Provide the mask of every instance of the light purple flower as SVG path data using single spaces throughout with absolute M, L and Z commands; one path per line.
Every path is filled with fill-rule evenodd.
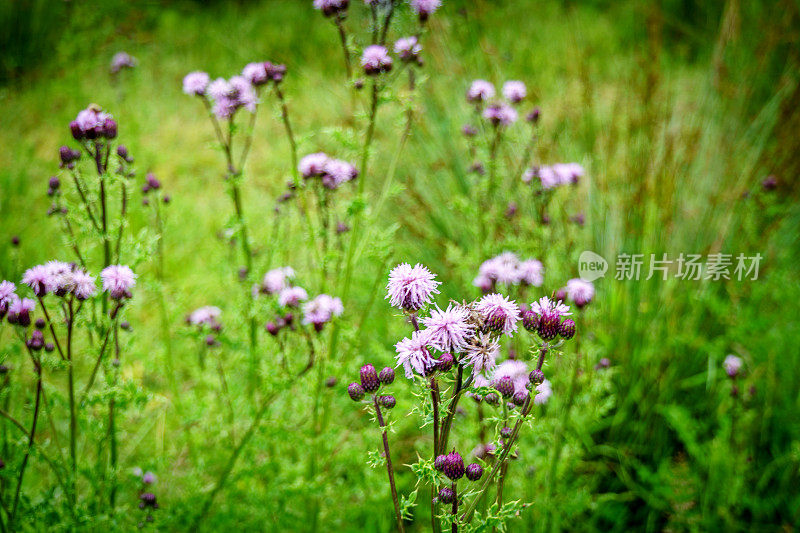
M 497 357 L 500 349 L 499 340 L 494 336 L 488 333 L 481 332 L 471 340 L 469 344 L 463 350 L 464 357 L 467 364 L 473 366 L 473 374 L 482 374 L 493 370 L 495 366 Z
M 516 284 L 519 279 L 518 266 L 519 268 L 519 259 L 516 254 L 509 252 L 505 252 L 484 262 L 479 269 L 479 274 L 487 278 L 496 283 L 508 285 Z
M 26 298 L 21 299 L 14 295 L 8 307 L 7 319 L 10 324 L 17 324 L 26 327 L 30 325 L 30 314 L 35 308 L 35 303 L 32 299 Z
M 206 90 L 209 88 L 210 78 L 206 72 L 198 71 L 187 74 L 183 79 L 183 92 L 188 95 L 202 96 L 206 94 Z
M 232 88 L 232 97 L 236 103 L 237 106 L 242 106 L 250 112 L 254 114 L 258 100 L 257 95 L 254 87 L 247 79 L 242 76 L 234 76 L 229 81 L 230 85 Z
M 491 328 L 502 332 L 511 337 L 518 328 L 517 322 L 521 319 L 521 313 L 517 304 L 506 296 L 495 293 L 486 295 L 475 304 L 474 309 L 483 315 L 486 324 Z
M 96 290 L 95 277 L 90 275 L 86 272 L 79 270 L 74 271 L 72 274 L 73 293 L 78 300 L 87 300 L 96 294 Z
M 415 36 L 411 36 L 409 37 L 401 38 L 396 41 L 394 45 L 394 51 L 401 60 L 406 61 L 413 61 L 417 60 L 422 48 Z
M 321 325 L 329 321 L 335 316 L 341 315 L 343 311 L 343 306 L 341 300 L 337 297 L 332 297 L 326 294 L 320 294 L 312 300 L 303 305 L 303 311 L 304 316 L 302 323 L 307 325 L 310 324 L 317 326 Z
M 529 381 L 529 370 L 527 365 L 523 361 L 517 360 L 509 359 L 499 364 L 495 369 L 492 375 L 492 379 L 495 380 L 504 377 L 509 377 L 514 384 L 514 388 L 515 392 L 524 392 Z
M 280 291 L 278 299 L 279 305 L 286 307 L 296 307 L 303 301 L 305 301 L 309 298 L 307 293 L 302 287 L 287 287 Z
M 111 62 L 110 66 L 110 70 L 112 74 L 116 74 L 124 68 L 134 68 L 137 63 L 136 59 L 124 51 L 120 51 L 113 56 Z
M 739 373 L 743 364 L 743 360 L 739 357 L 731 354 L 726 356 L 723 365 L 728 376 L 732 378 L 736 377 Z
M 544 270 L 543 264 L 539 261 L 535 259 L 529 259 L 519 263 L 517 270 L 517 277 L 522 284 L 538 287 L 542 285 L 543 282 Z
M 51 274 L 49 269 L 44 265 L 37 265 L 25 271 L 22 278 L 22 283 L 29 286 L 37 297 L 43 297 L 50 291 L 52 286 L 51 281 Z
M 58 296 L 63 296 L 74 289 L 74 272 L 73 265 L 60 261 L 49 261 L 44 265 L 48 272 L 48 284 L 47 291 L 55 294 Z
M 523 182 L 527 184 L 531 183 L 533 179 L 537 174 L 537 169 L 534 167 L 528 167 L 523 173 L 521 178 Z
M 148 471 L 143 474 L 142 478 L 142 482 L 145 484 L 152 484 L 156 482 L 156 477 L 154 473 L 149 471 Z
M 518 103 L 526 97 L 527 93 L 526 86 L 522 81 L 506 81 L 502 89 L 503 96 L 512 103 Z
M 580 308 L 591 302 L 595 294 L 595 289 L 592 283 L 579 278 L 575 278 L 568 281 L 566 286 L 567 296 L 573 302 Z
M 450 304 L 445 311 L 437 308 L 431 312 L 430 316 L 423 319 L 423 323 L 429 331 L 429 344 L 443 352 L 452 351 L 458 352 L 466 347 L 467 343 L 474 333 L 474 326 L 468 322 L 469 310 L 465 307 L 458 305 L 454 306 Z
M 532 303 L 530 309 L 535 313 L 540 316 L 549 311 L 555 312 L 559 318 L 571 315 L 570 308 L 560 300 L 554 301 L 545 296 Z
M 207 325 L 210 327 L 219 323 L 219 318 L 221 315 L 221 308 L 214 306 L 203 306 L 190 313 L 186 320 L 189 324 L 197 326 Z
M 392 58 L 388 55 L 388 51 L 384 46 L 378 45 L 370 45 L 365 48 L 362 54 L 361 60 L 361 64 L 366 74 L 373 75 L 391 70 L 392 66 Z
M 576 184 L 585 172 L 582 166 L 577 163 L 559 163 L 552 165 L 552 169 L 558 179 L 559 183 L 563 185 Z
M 349 0 L 313 0 L 313 6 L 314 8 L 322 11 L 324 15 L 328 17 L 346 10 L 349 4 Z
M 516 110 L 507 104 L 504 103 L 490 104 L 483 112 L 483 117 L 493 125 L 506 127 L 514 123 L 518 119 L 518 114 Z
M 5 315 L 9 306 L 17 297 L 15 293 L 16 286 L 12 282 L 4 280 L 5 281 L 0 282 L 0 321 Z
M 262 280 L 262 291 L 268 294 L 275 294 L 288 287 L 290 279 L 294 278 L 295 274 L 294 270 L 290 267 L 286 266 L 270 270 L 264 276 Z
M 232 88 L 228 82 L 228 81 L 223 78 L 218 78 L 210 82 L 207 86 L 207 93 L 212 99 L 217 100 L 228 97 L 232 91 Z
M 413 332 L 411 338 L 406 338 L 396 344 L 395 346 L 397 353 L 396 357 L 398 364 L 403 366 L 406 378 L 412 379 L 414 371 L 423 376 L 436 364 L 427 347 L 429 333 L 425 330 Z
M 495 96 L 495 88 L 490 82 L 479 79 L 474 81 L 473 81 L 467 92 L 466 97 L 467 101 L 472 103 L 485 102 L 489 100 Z
M 340 185 L 357 177 L 358 172 L 354 166 L 346 161 L 335 159 L 328 159 L 324 165 L 324 172 L 322 176 L 322 182 L 325 187 L 332 190 L 338 188 Z
M 269 82 L 269 77 L 266 66 L 266 63 L 262 62 L 254 62 L 248 64 L 243 68 L 242 75 L 248 82 L 254 86 L 259 86 Z
M 562 177 L 555 171 L 553 167 L 547 166 L 541 166 L 535 171 L 539 178 L 542 188 L 546 190 L 551 189 L 563 184 Z
M 300 161 L 298 165 L 298 169 L 302 176 L 306 178 L 322 175 L 325 171 L 325 166 L 329 159 L 326 153 L 321 152 L 314 153 L 304 156 Z
M 395 307 L 411 311 L 415 311 L 430 303 L 434 294 L 439 294 L 438 286 L 442 282 L 436 281 L 436 277 L 428 268 L 421 264 L 417 264 L 413 267 L 407 263 L 401 263 L 391 270 L 388 281 L 386 298 L 390 299 L 390 304 Z
M 533 399 L 535 405 L 544 405 L 549 400 L 553 393 L 550 381 L 546 379 L 540 384 L 535 387 L 536 393 Z
M 130 291 L 136 285 L 136 276 L 128 266 L 124 265 L 110 265 L 101 271 L 101 275 L 103 290 L 108 291 L 112 299 L 130 298 L 132 296 Z
M 441 5 L 441 0 L 410 0 L 411 9 L 419 15 L 421 19 L 425 19 L 436 11 Z

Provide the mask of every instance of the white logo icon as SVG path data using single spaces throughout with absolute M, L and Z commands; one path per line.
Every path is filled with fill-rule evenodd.
M 604 276 L 608 269 L 608 263 L 603 257 L 591 251 L 588 250 L 581 253 L 579 257 L 579 276 L 582 280 L 591 282 Z

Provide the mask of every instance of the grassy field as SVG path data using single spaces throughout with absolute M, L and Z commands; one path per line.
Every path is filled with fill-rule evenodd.
M 800 351 L 800 276 L 800 214 L 797 183 L 800 117 L 800 5 L 796 2 L 658 2 L 445 0 L 422 38 L 424 62 L 411 94 L 400 76 L 379 107 L 370 164 L 331 208 L 331 225 L 343 220 L 352 230 L 326 234 L 327 249 L 315 249 L 323 237 L 317 227 L 309 234 L 296 200 L 275 206 L 293 174 L 290 150 L 275 96 L 263 97 L 241 186 L 254 263 L 247 283 L 239 281 L 240 244 L 225 237 L 238 228 L 224 179 L 225 163 L 201 103 L 181 92 L 181 78 L 194 69 L 229 78 L 250 61 L 271 60 L 289 67 L 283 84 L 301 156 L 322 150 L 359 165 L 369 108 L 369 83 L 359 92 L 347 85 L 336 27 L 305 1 L 182 3 L 137 6 L 122 2 L 60 2 L 50 10 L 14 1 L 1 12 L 7 49 L 0 100 L 0 278 L 18 282 L 26 268 L 53 259 L 74 260 L 58 217 L 48 217 L 47 181 L 56 174 L 66 189 L 69 175 L 58 167 L 58 146 L 72 143 L 68 123 L 90 102 L 112 113 L 136 167 L 124 256 L 140 277 L 126 317 L 133 329 L 120 333 L 119 382 L 110 362 L 104 363 L 98 393 L 79 406 L 78 502 L 74 505 L 45 459 L 32 455 L 16 526 L 23 530 L 131 530 L 143 521 L 134 467 L 156 472 L 159 508 L 145 527 L 161 530 L 332 531 L 389 531 L 395 527 L 376 423 L 345 392 L 361 365 L 394 366 L 395 345 L 411 329 L 384 298 L 387 273 L 397 262 L 424 263 L 442 280 L 438 304 L 480 297 L 472 282 L 482 261 L 507 250 L 544 262 L 545 283 L 527 301 L 550 294 L 578 275 L 578 255 L 593 250 L 611 263 L 592 304 L 580 313 L 578 343 L 544 368 L 555 394 L 522 435 L 506 484 L 506 500 L 527 503 L 506 525 L 510 531 L 794 531 L 800 523 Z M 515 173 L 530 131 L 519 124 L 498 155 L 500 181 L 488 189 L 474 172 L 462 125 L 474 119 L 463 94 L 475 78 L 525 81 L 529 97 L 523 109 L 541 108 L 533 159 L 542 163 L 578 161 L 587 171 L 577 186 L 554 192 L 547 225 L 533 208 L 535 199 Z M 271 267 L 292 265 L 305 288 L 342 297 L 346 312 L 310 342 L 320 353 L 314 369 L 290 380 L 281 372 L 284 360 L 300 370 L 309 353 L 302 336 L 272 338 L 261 328 L 275 313 L 270 303 L 243 304 L 243 293 Z M 390 436 L 398 493 L 417 496 L 405 529 L 416 532 L 430 529 L 429 494 L 408 466 L 431 453 L 420 402 L 425 389 L 398 373 Z M 614 280 L 615 258 L 620 254 L 762 254 L 758 280 Z M 4 410 L 29 425 L 35 377 L 10 325 L 0 328 L 0 359 L 13 370 L 0 395 Z M 67 403 L 64 367 L 54 364 L 45 386 L 50 407 L 39 432 L 42 452 L 66 465 Z M 4 419 L 0 497 L 6 507 L 26 443 Z M 214 349 L 183 322 L 186 314 L 203 305 L 220 306 L 224 328 Z M 157 175 L 172 200 L 163 208 L 163 236 L 154 231 L 153 206 L 141 206 L 141 186 L 148 171 Z M 465 401 L 452 442 L 465 457 L 478 442 L 477 403 Z M 108 468 L 106 395 L 119 394 L 117 472 Z M 354 0 L 346 23 L 358 50 L 369 40 L 369 10 Z M 91 341 L 79 338 L 75 370 L 83 379 L 92 371 Z M 730 353 L 745 360 L 735 396 L 721 362 Z M 416 21 L 405 5 L 398 13 L 389 40 L 414 32 Z M 111 77 L 108 62 L 121 49 L 136 57 L 138 66 Z M 248 308 L 259 323 L 255 364 L 247 345 Z M 105 501 L 113 478 L 119 486 L 114 507 Z M 351 244 L 355 250 L 349 287 L 345 268 Z M 415 118 L 407 142 L 402 133 L 410 110 Z M 529 337 L 518 335 L 513 347 L 527 352 Z M 87 244 L 86 255 L 98 261 L 101 247 Z M 768 175 L 778 177 L 775 191 L 761 186 Z M 520 207 L 514 218 L 504 216 L 509 201 Z M 605 371 L 594 366 L 604 357 L 612 363 Z

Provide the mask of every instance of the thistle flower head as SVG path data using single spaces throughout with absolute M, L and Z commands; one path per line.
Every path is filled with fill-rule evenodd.
M 553 312 L 560 318 L 571 315 L 570 308 L 560 300 L 555 301 L 545 296 L 536 301 L 532 302 L 530 309 L 539 316 L 544 316 L 544 313 Z
M 82 270 L 77 270 L 72 273 L 72 282 L 73 288 L 72 290 L 75 296 L 79 300 L 86 300 L 94 296 L 97 290 L 95 282 L 95 277 Z
M 411 379 L 414 371 L 423 376 L 425 376 L 436 364 L 436 360 L 432 357 L 428 348 L 429 338 L 429 333 L 425 330 L 413 332 L 411 337 L 403 339 L 395 345 L 397 364 L 403 366 L 406 378 Z
M 503 96 L 509 101 L 513 103 L 518 103 L 526 97 L 527 93 L 526 87 L 524 83 L 520 81 L 513 80 L 505 82 L 502 89 Z
M 58 296 L 63 296 L 74 289 L 74 265 L 60 261 L 49 261 L 44 266 L 48 273 L 48 284 L 47 291 L 55 294 Z
M 743 360 L 739 357 L 732 354 L 726 356 L 723 363 L 726 373 L 730 378 L 736 377 L 739 373 L 743 364 Z
M 486 295 L 475 304 L 474 309 L 483 315 L 485 324 L 494 330 L 512 336 L 518 327 L 517 323 L 521 318 L 520 308 L 516 304 L 506 296 L 496 293 Z
M 551 166 L 558 178 L 561 185 L 576 184 L 583 175 L 584 175 L 585 171 L 581 165 L 577 163 L 558 163 Z
M 443 473 L 454 482 L 464 476 L 465 470 L 463 459 L 457 452 L 454 451 L 449 454 L 443 468 Z
M 361 60 L 361 64 L 364 70 L 367 75 L 376 75 L 383 72 L 387 72 L 391 70 L 393 61 L 385 47 L 380 45 L 370 45 L 365 48 L 362 54 Z
M 387 286 L 387 294 L 385 298 L 389 299 L 392 306 L 409 311 L 416 311 L 431 302 L 433 295 L 439 293 L 438 287 L 441 282 L 435 280 L 436 276 L 426 267 L 419 263 L 412 267 L 409 263 L 401 263 L 391 270 Z
M 135 58 L 126 52 L 120 51 L 115 54 L 112 58 L 110 65 L 110 70 L 112 74 L 115 74 L 126 68 L 133 68 L 138 64 Z
M 415 36 L 411 36 L 409 37 L 401 38 L 396 41 L 394 45 L 394 51 L 401 60 L 408 62 L 417 61 L 422 50 L 422 48 Z
M 428 341 L 430 345 L 441 351 L 451 351 L 459 352 L 466 347 L 469 340 L 473 335 L 475 326 L 468 321 L 470 314 L 469 309 L 465 306 L 449 304 L 446 310 L 442 310 L 438 307 L 427 317 L 422 320 L 428 331 Z
M 545 404 L 549 400 L 553 393 L 550 381 L 544 378 L 544 381 L 535 387 L 536 393 L 533 400 L 536 405 L 541 405 Z
M 516 122 L 518 115 L 517 111 L 512 107 L 504 103 L 498 103 L 487 106 L 483 113 L 483 117 L 491 123 L 494 127 L 501 126 L 506 127 Z
M 348 389 L 348 393 L 350 397 L 353 401 L 359 401 L 364 398 L 365 394 L 365 389 L 358 383 L 354 382 L 349 384 Z
M 472 463 L 466 466 L 465 473 L 467 478 L 471 481 L 475 481 L 479 480 L 482 476 L 483 472 L 483 468 L 480 464 L 476 463 Z
M 410 0 L 410 6 L 413 11 L 418 14 L 420 20 L 425 20 L 441 6 L 441 0 Z
M 332 297 L 326 294 L 320 294 L 312 300 L 303 305 L 303 318 L 302 323 L 307 325 L 310 324 L 319 327 L 328 322 L 335 316 L 341 315 L 343 311 L 343 306 L 341 300 L 337 297 Z
M 199 71 L 195 71 L 187 74 L 183 79 L 183 92 L 188 95 L 193 96 L 204 96 L 209 87 L 210 77 L 206 72 Z
M 294 271 L 291 267 L 287 266 L 269 270 L 264 276 L 261 283 L 261 291 L 267 294 L 275 294 L 289 287 L 289 280 L 293 279 L 295 275 Z
M 108 291 L 111 298 L 117 300 L 125 297 L 130 299 L 131 295 L 130 290 L 136 285 L 136 276 L 128 266 L 122 265 L 110 265 L 101 271 L 101 275 L 103 290 Z
M 515 284 L 519 281 L 519 274 L 518 270 L 520 263 L 519 259 L 516 254 L 509 252 L 505 252 L 488 260 L 483 262 L 479 269 L 479 276 L 474 282 L 488 280 L 493 283 L 502 284 L 509 286 Z
M 279 304 L 283 307 L 299 307 L 300 302 L 308 300 L 308 294 L 303 288 L 294 286 L 296 287 L 288 287 L 281 290 L 278 297 Z
M 492 380 L 497 380 L 506 377 L 513 382 L 514 392 L 525 391 L 526 387 L 529 382 L 529 371 L 527 365 L 522 361 L 509 359 L 499 364 L 495 369 L 492 375 Z
M 595 289 L 592 283 L 579 278 L 568 280 L 566 287 L 567 296 L 579 309 L 591 302 L 595 294 Z
M 219 323 L 219 318 L 221 315 L 221 308 L 214 306 L 204 306 L 195 310 L 189 314 L 186 320 L 189 324 L 200 327 L 204 325 L 211 327 L 213 327 Z
M 252 62 L 254 63 L 249 63 L 242 69 L 242 75 L 248 82 L 254 86 L 258 86 L 263 85 L 269 81 L 269 76 L 267 71 L 265 62 Z
M 495 96 L 496 92 L 494 86 L 486 80 L 479 79 L 472 82 L 472 83 L 466 94 L 466 98 L 468 102 L 475 103 L 486 102 Z
M 111 139 L 116 137 L 117 131 L 117 126 L 111 115 L 102 111 L 99 106 L 93 104 L 78 113 L 75 119 L 70 125 L 73 136 L 78 140 L 87 139 L 91 140 L 103 137 Z
M 33 292 L 38 297 L 43 297 L 51 290 L 52 286 L 50 270 L 44 265 L 37 265 L 25 271 L 22 278 L 22 283 L 29 286 Z
M 325 173 L 325 166 L 328 160 L 328 156 L 322 152 L 305 155 L 300 161 L 298 165 L 298 169 L 301 175 L 305 178 L 320 176 Z
M 543 264 L 539 261 L 535 259 L 528 259 L 519 263 L 517 267 L 517 278 L 521 284 L 538 287 L 542 285 L 543 282 L 544 270 Z
M 346 161 L 337 159 L 327 159 L 323 167 L 322 182 L 325 187 L 332 190 L 338 188 L 340 185 L 357 177 L 358 171 L 353 165 Z
M 10 303 L 16 296 L 15 292 L 16 288 L 15 284 L 9 281 L 3 280 L 0 284 L 0 320 L 4 317 Z
M 473 367 L 473 374 L 481 374 L 492 370 L 495 366 L 500 347 L 498 339 L 489 333 L 481 332 L 473 338 L 464 350 L 465 361 Z
M 313 7 L 323 12 L 326 17 L 330 17 L 339 13 L 347 10 L 349 4 L 349 0 L 313 0 Z
M 10 324 L 15 324 L 24 327 L 29 326 L 31 322 L 30 317 L 30 313 L 35 309 L 35 303 L 32 299 L 26 298 L 19 299 L 15 294 L 9 303 L 7 313 L 7 319 Z

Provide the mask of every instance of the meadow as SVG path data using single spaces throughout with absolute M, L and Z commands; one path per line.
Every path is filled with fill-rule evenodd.
M 0 290 L 0 525 L 3 531 L 443 531 L 794 531 L 800 524 L 800 275 L 800 207 L 796 177 L 800 167 L 800 3 L 794 2 L 444 0 L 428 15 L 425 0 L 383 2 L 304 0 L 132 3 L 119 1 L 11 2 L 0 8 L 0 279 L 15 283 L 15 297 Z M 70 283 L 59 287 L 52 270 L 30 271 L 53 260 L 71 263 Z M 605 274 L 587 279 L 588 250 L 607 262 Z M 739 271 L 738 257 L 758 258 L 758 270 Z M 696 277 L 684 275 L 688 256 L 701 257 Z M 223 91 L 193 71 L 231 80 Z M 643 263 L 638 277 L 625 268 L 638 253 Z M 80 126 L 88 115 L 100 119 L 95 129 Z

